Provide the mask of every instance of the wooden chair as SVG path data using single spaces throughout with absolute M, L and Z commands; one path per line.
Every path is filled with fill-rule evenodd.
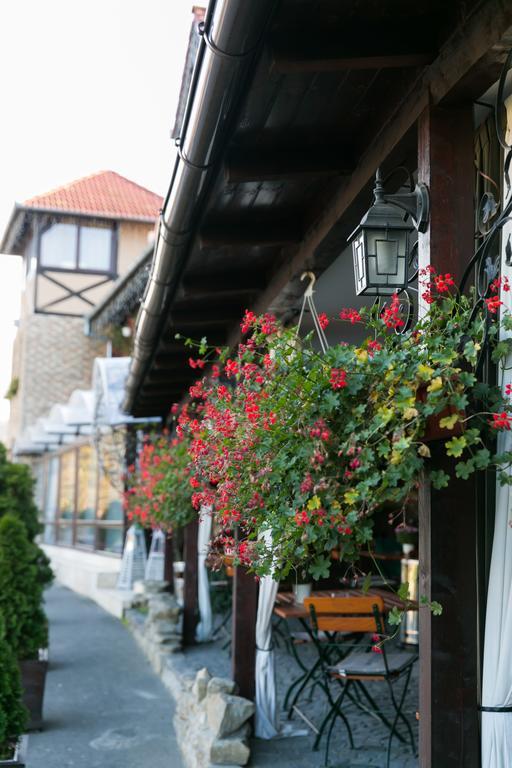
M 309 610 L 313 637 L 325 677 L 323 689 L 331 706 L 318 731 L 313 747 L 317 749 L 326 727 L 330 723 L 326 745 L 325 764 L 328 765 L 329 749 L 333 729 L 337 718 L 341 719 L 347 729 L 351 748 L 354 748 L 353 736 L 348 719 L 342 708 L 346 696 L 360 710 L 369 714 L 381 721 L 390 731 L 387 753 L 387 764 L 389 768 L 392 741 L 394 736 L 402 742 L 407 741 L 397 729 L 400 720 L 407 729 L 413 754 L 415 750 L 414 737 L 411 726 L 402 710 L 409 684 L 413 665 L 419 656 L 407 651 L 388 651 L 384 641 L 379 648 L 380 654 L 371 651 L 374 645 L 373 634 L 385 637 L 384 605 L 381 596 L 362 597 L 311 597 L 304 600 L 305 607 Z M 357 648 L 347 649 L 347 643 L 340 644 L 340 658 L 334 664 L 332 652 L 335 644 L 330 644 L 329 653 L 325 653 L 325 645 L 318 641 L 320 632 L 333 636 L 343 633 L 357 634 L 362 641 L 368 635 L 365 649 L 359 644 Z M 386 684 L 395 714 L 393 722 L 389 721 L 367 689 L 364 683 L 377 680 Z M 329 679 L 337 681 L 342 689 L 335 700 L 329 686 Z M 392 684 L 401 677 L 405 678 L 401 694 L 397 698 Z

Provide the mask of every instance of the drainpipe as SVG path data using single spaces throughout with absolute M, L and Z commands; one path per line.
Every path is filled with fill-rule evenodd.
M 241 96 L 241 91 L 254 55 L 261 41 L 276 0 L 218 0 L 210 4 L 205 22 L 178 146 L 178 153 L 170 185 L 160 217 L 149 280 L 137 319 L 132 360 L 123 407 L 126 412 L 131 411 L 167 316 L 188 251 L 204 198 L 208 180 L 220 161 Z

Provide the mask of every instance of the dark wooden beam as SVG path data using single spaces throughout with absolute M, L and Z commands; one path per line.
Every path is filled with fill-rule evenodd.
M 258 586 L 256 579 L 242 567 L 235 567 L 234 571 L 233 586 L 232 642 L 232 676 L 238 687 L 240 695 L 251 700 L 255 698 L 255 661 L 256 647 L 255 640 Z
M 493 83 L 489 73 L 489 57 L 500 58 L 503 46 L 509 43 L 512 20 L 512 3 L 505 3 L 500 0 L 488 0 L 472 15 L 467 23 L 460 26 L 441 48 L 438 58 L 416 79 L 400 104 L 378 119 L 374 139 L 369 142 L 350 179 L 340 187 L 322 213 L 310 227 L 296 251 L 275 274 L 269 286 L 261 295 L 255 304 L 255 311 L 265 311 L 273 305 L 292 280 L 298 277 L 304 269 L 313 268 L 315 251 L 374 176 L 376 168 L 383 164 L 395 147 L 416 122 L 422 112 L 431 101 L 435 104 L 451 98 L 456 99 L 459 89 L 463 86 L 466 97 L 472 90 L 474 98 Z M 482 71 L 487 79 L 482 81 Z
M 173 564 L 174 560 L 173 543 L 173 537 L 172 533 L 167 533 L 165 541 L 164 560 L 164 579 L 169 585 L 168 589 L 170 593 L 174 593 L 174 573 Z
M 341 53 L 336 56 L 315 55 L 305 56 L 300 54 L 280 53 L 275 51 L 273 61 L 273 67 L 277 72 L 285 74 L 294 73 L 323 73 L 365 69 L 374 70 L 389 68 L 401 69 L 415 67 L 423 67 L 431 63 L 435 57 L 434 53 L 415 52 L 388 54 L 375 52 L 371 55 L 345 54 Z
M 185 527 L 184 538 L 184 557 L 185 563 L 184 586 L 183 629 L 183 643 L 185 647 L 195 643 L 195 631 L 198 619 L 198 550 L 197 545 L 198 523 L 197 517 Z
M 167 383 L 172 384 L 174 389 L 178 389 L 182 385 L 186 385 L 192 380 L 198 376 L 197 371 L 192 370 L 187 363 L 183 363 L 179 368 L 152 370 L 145 380 L 145 385 L 149 386 L 158 385 L 162 383 Z
M 279 214 L 275 212 L 269 213 L 256 212 L 249 214 L 242 212 L 228 216 L 218 215 L 203 224 L 199 236 L 201 248 L 238 247 L 281 246 L 300 242 L 302 233 L 300 212 L 290 215 Z
M 445 445 L 436 442 L 431 445 L 432 466 L 450 474 L 452 478 L 449 487 L 440 491 L 430 490 L 426 480 L 420 484 L 419 498 L 420 560 L 420 594 L 443 605 L 442 616 L 433 616 L 426 606 L 420 609 L 420 767 L 477 768 L 480 764 L 478 705 L 478 603 L 477 580 L 477 487 L 475 479 L 464 481 L 455 479 L 454 460 L 446 456 Z M 473 201 L 474 167 L 472 105 L 459 109 L 427 108 L 420 117 L 418 136 L 418 178 L 429 186 L 431 201 L 430 229 L 419 237 L 420 268 L 432 265 L 439 271 L 452 273 L 458 283 L 474 249 L 474 220 Z
M 230 270 L 219 273 L 210 274 L 206 273 L 188 275 L 183 280 L 180 293 L 184 298 L 213 297 L 237 296 L 244 294 L 256 294 L 265 287 L 267 283 L 266 276 L 260 272 L 256 272 L 247 270 L 243 271 Z
M 354 154 L 339 143 L 326 147 L 320 141 L 318 145 L 294 147 L 284 144 L 282 138 L 275 140 L 272 147 L 261 146 L 239 147 L 233 148 L 228 155 L 225 166 L 226 179 L 230 184 L 251 181 L 283 180 L 322 176 L 350 175 L 354 166 Z

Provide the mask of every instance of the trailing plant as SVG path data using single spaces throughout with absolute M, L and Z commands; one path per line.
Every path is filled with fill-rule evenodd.
M 475 471 L 495 468 L 502 483 L 512 482 L 508 469 L 512 454 L 492 454 L 495 431 L 511 428 L 510 404 L 498 388 L 478 383 L 476 372 L 482 347 L 489 339 L 496 362 L 507 356 L 511 342 L 498 340 L 498 329 L 512 330 L 512 319 L 505 312 L 498 323 L 499 289 L 508 290 L 508 282 L 494 281 L 485 307 L 475 310 L 472 298 L 457 295 L 451 275 L 437 275 L 432 269 L 422 273 L 423 297 L 431 309 L 412 331 L 397 333 L 405 323 L 397 294 L 384 308 L 342 309 L 336 321 L 360 325 L 366 339 L 360 344 L 340 343 L 320 355 L 311 336 L 300 339 L 296 328 L 284 328 L 269 314 L 258 317 L 247 310 L 241 326 L 245 339 L 234 356 L 188 339 L 185 344 L 198 349 L 199 358 L 189 360 L 195 369 L 214 362 L 210 375 L 198 381 L 189 391 L 197 408 L 185 411 L 178 417 L 178 433 L 190 435 L 192 501 L 197 510 L 201 504 L 213 504 L 220 531 L 212 547 L 221 554 L 226 550 L 261 576 L 272 572 L 276 578 L 283 578 L 295 569 L 306 569 L 315 581 L 330 574 L 332 549 L 349 565 L 372 540 L 374 515 L 384 506 L 393 505 L 404 524 L 407 501 L 416 490 L 425 469 L 435 489 L 445 487 L 453 477 L 466 479 Z M 445 455 L 454 459 L 452 474 L 431 466 L 427 437 L 433 418 L 446 438 Z M 335 320 L 323 314 L 319 318 L 324 327 Z
M 28 713 L 21 701 L 22 694 L 19 668 L 16 658 L 6 638 L 5 625 L 0 613 L 0 755 L 0 760 L 5 760 L 12 757 L 17 743 L 28 721 Z
M 39 649 L 47 647 L 48 641 L 48 629 L 47 620 L 42 607 L 44 584 L 41 579 L 41 570 L 39 564 L 39 549 L 36 544 L 30 541 L 24 523 L 13 515 L 7 514 L 0 521 L 0 611 L 5 623 L 6 636 L 17 660 L 37 658 Z
M 167 429 L 161 433 L 146 434 L 136 465 L 128 467 L 127 485 L 128 489 L 123 497 L 128 518 L 139 522 L 145 526 L 159 527 L 168 531 L 179 529 L 188 523 L 196 514 L 192 506 L 189 479 L 189 465 L 190 461 L 188 453 L 189 441 L 184 435 L 171 437 Z

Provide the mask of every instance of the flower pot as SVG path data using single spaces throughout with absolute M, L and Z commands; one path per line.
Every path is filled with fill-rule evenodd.
M 26 760 L 28 736 L 23 734 L 18 742 L 14 754 L 10 759 L 0 760 L 0 768 L 14 767 L 23 768 L 26 764 Z
M 47 658 L 47 652 L 41 650 L 39 659 L 27 659 L 19 662 L 21 681 L 23 692 L 22 700 L 29 712 L 29 722 L 27 728 L 29 730 L 38 730 L 42 728 L 43 714 L 42 716 L 45 681 L 48 663 Z
M 464 431 L 464 425 L 462 421 L 465 417 L 465 412 L 459 410 L 452 405 L 450 405 L 438 413 L 427 417 L 425 431 L 421 441 L 426 443 L 438 440 L 444 440 L 461 435 Z M 460 417 L 460 420 L 456 422 L 453 428 L 449 429 L 440 426 L 440 420 L 446 417 L 452 416 L 457 413 Z M 417 392 L 417 400 L 420 402 L 425 402 L 427 398 L 427 385 L 422 385 Z
M 312 583 L 299 583 L 297 584 L 293 584 L 293 592 L 296 603 L 301 604 L 303 603 L 305 598 L 311 596 L 312 587 Z
M 405 559 L 408 559 L 411 554 L 414 550 L 415 549 L 415 545 L 411 543 L 402 543 L 402 548 L 403 554 Z

